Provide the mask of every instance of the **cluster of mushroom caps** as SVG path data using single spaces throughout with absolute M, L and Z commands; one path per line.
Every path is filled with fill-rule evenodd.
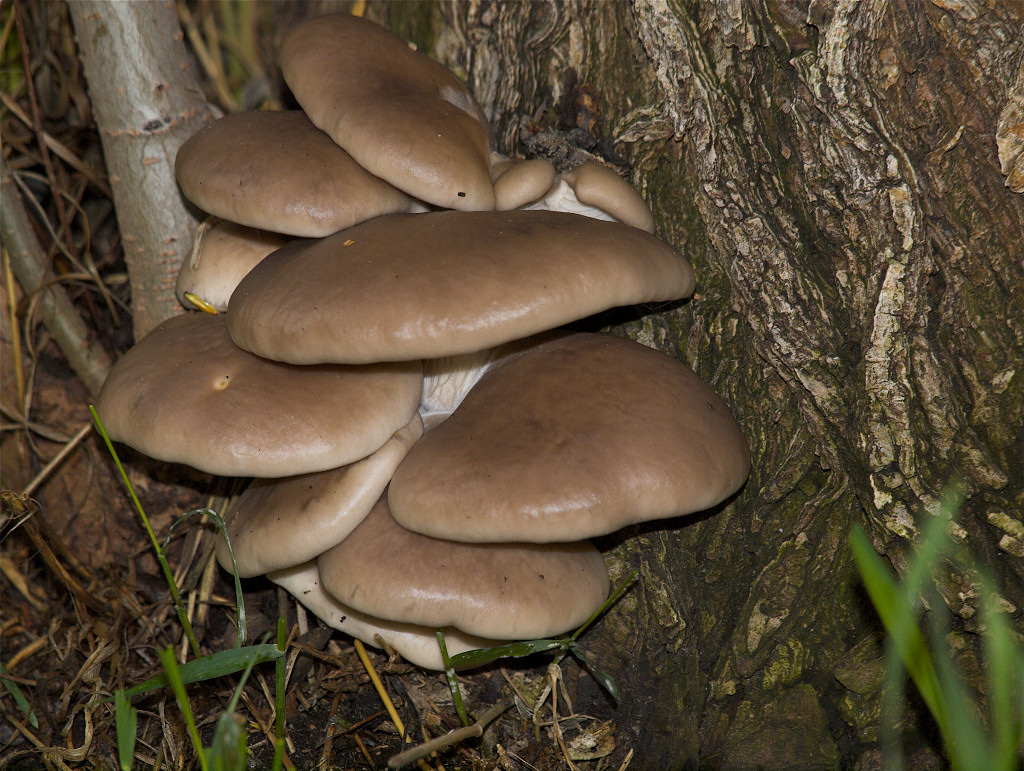
M 638 522 L 708 509 L 741 487 L 750 467 L 747 445 L 727 407 L 690 369 L 667 355 L 621 337 L 558 331 L 558 327 L 613 307 L 684 299 L 694 291 L 694 273 L 684 258 L 652 234 L 653 220 L 641 197 L 611 170 L 592 164 L 558 175 L 547 160 L 517 161 L 496 155 L 488 121 L 461 80 L 381 27 L 356 17 L 335 15 L 305 21 L 287 32 L 280 55 L 284 77 L 302 111 L 232 114 L 199 131 L 179 151 L 175 170 L 185 196 L 221 221 L 204 231 L 183 270 L 177 287 L 185 305 L 212 306 L 227 313 L 187 313 L 160 324 L 117 363 L 98 397 L 98 412 L 110 436 L 156 458 L 221 475 L 255 478 L 225 516 L 230 543 L 217 548 L 220 563 L 243 577 L 266 574 L 327 623 L 372 645 L 382 640 L 413 664 L 441 668 L 434 630 L 444 628 L 450 654 L 511 640 L 551 637 L 583 623 L 607 598 L 609 578 L 602 554 L 587 540 Z

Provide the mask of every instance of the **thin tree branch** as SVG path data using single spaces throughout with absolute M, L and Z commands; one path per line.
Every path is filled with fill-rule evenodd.
M 112 362 L 105 350 L 91 338 L 88 327 L 82 320 L 64 289 L 59 284 L 51 283 L 41 292 L 40 307 L 42 322 L 49 331 L 72 369 L 90 392 L 98 393 Z M 26 294 L 30 294 L 47 283 L 47 260 L 36 238 L 17 187 L 9 175 L 2 157 L 0 159 L 0 227 L 2 231 L 4 247 L 8 252 L 12 270 Z

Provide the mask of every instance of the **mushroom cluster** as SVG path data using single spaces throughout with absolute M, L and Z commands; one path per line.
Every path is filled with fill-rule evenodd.
M 434 630 L 444 628 L 451 654 L 510 640 L 555 636 L 584 622 L 608 596 L 608 573 L 601 553 L 587 540 L 639 522 L 705 510 L 737 491 L 749 473 L 748 447 L 726 404 L 686 366 L 665 354 L 619 337 L 559 330 L 569 323 L 618 306 L 679 300 L 692 294 L 695 276 L 684 258 L 653 235 L 653 218 L 642 198 L 614 172 L 592 163 L 559 175 L 548 161 L 511 159 L 497 154 L 486 118 L 468 90 L 452 73 L 377 25 L 352 16 L 331 15 L 305 21 L 288 31 L 281 50 L 281 70 L 302 111 L 230 114 L 197 133 L 179 151 L 176 168 L 183 194 L 218 220 L 203 228 L 177 284 L 183 304 L 227 313 L 188 313 L 161 324 L 117 362 L 96 404 L 110 436 L 157 458 L 217 474 L 255 478 L 225 516 L 229 540 L 218 545 L 219 562 L 242 577 L 267 575 L 330 625 L 374 645 L 381 639 L 415 665 L 441 668 Z

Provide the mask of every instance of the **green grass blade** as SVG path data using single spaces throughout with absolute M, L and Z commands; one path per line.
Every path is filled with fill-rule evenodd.
M 287 624 L 285 618 L 279 618 L 277 629 L 277 648 L 281 654 L 275 663 L 275 748 L 272 767 L 273 771 L 280 771 L 283 765 L 285 738 L 285 716 L 286 660 L 285 653 L 287 641 Z
M 917 623 L 915 605 L 899 588 L 892 576 L 860 527 L 855 527 L 851 533 L 850 540 L 862 579 L 869 596 L 906 669 L 943 734 L 949 730 L 949 716 L 934 663 L 924 637 Z
M 468 715 L 464 705 L 459 684 L 452 660 L 448 654 L 443 630 L 437 629 L 436 634 L 446 676 L 453 698 L 453 702 L 460 719 L 464 727 L 470 725 Z
M 619 697 L 617 686 L 613 678 L 594 665 L 575 641 L 568 642 L 568 648 L 570 652 L 583 665 L 598 684 L 605 688 L 611 697 L 617 702 Z
M 187 728 L 202 770 L 209 771 L 209 768 L 204 748 L 201 741 L 179 668 L 171 648 L 165 648 L 158 653 L 167 679 L 174 693 L 180 709 L 185 719 Z
M 952 768 L 956 771 L 991 771 L 994 767 L 990 765 L 988 743 L 985 730 L 979 723 L 973 710 L 964 684 L 949 653 L 944 650 L 936 650 L 935 663 L 945 698 L 948 717 L 948 733 L 944 731 L 942 736 Z
M 902 710 L 904 702 L 906 673 L 899 653 L 891 638 L 886 637 L 884 644 L 884 662 L 885 680 L 881 697 L 881 719 L 880 732 L 882 740 L 882 767 L 887 771 L 904 771 L 902 734 L 900 730 Z
M 243 723 L 235 713 L 242 692 L 256 662 L 252 659 L 242 672 L 225 712 L 218 719 L 213 741 L 208 754 L 210 764 L 214 771 L 245 771 L 247 760 L 246 734 Z
M 137 496 L 119 457 L 93 405 L 89 405 L 89 410 L 95 424 L 126 486 L 131 499 L 140 515 L 141 519 L 153 546 L 165 577 L 182 627 L 189 641 L 194 656 L 199 657 L 201 654 L 198 642 L 187 616 L 179 591 L 170 568 L 146 514 Z
M 557 649 L 563 648 L 570 642 L 569 638 L 561 639 L 547 639 L 527 641 L 521 641 L 485 648 L 470 650 L 451 657 L 450 662 L 453 668 L 482 665 L 500 658 L 518 658 Z
M 227 707 L 228 712 L 235 712 L 241 695 L 254 666 L 258 663 L 253 657 L 247 664 L 243 670 L 238 683 L 234 690 L 231 698 Z M 278 657 L 277 661 L 281 661 L 281 657 Z
M 261 644 L 240 648 L 234 648 L 190 661 L 176 668 L 183 683 L 188 684 L 207 680 L 239 672 L 260 663 L 280 658 L 283 654 L 274 644 Z M 126 692 L 129 698 L 171 685 L 165 673 L 135 686 Z
M 454 668 L 482 665 L 500 658 L 518 658 L 558 649 L 566 650 L 576 640 L 606 611 L 615 603 L 637 578 L 639 572 L 635 570 L 630 572 L 599 608 L 569 637 L 556 639 L 544 639 L 521 641 L 463 652 L 451 658 L 450 662 Z
M 10 674 L 6 667 L 0 662 L 0 684 L 9 692 L 17 707 L 26 717 L 32 727 L 38 729 L 39 725 L 38 720 L 28 700 L 14 681 L 4 676 Z
M 633 569 L 599 608 L 571 635 L 571 640 L 577 640 L 583 633 L 590 626 L 609 608 L 613 605 L 632 584 L 638 576 L 638 571 Z
M 246 771 L 248 759 L 246 733 L 241 719 L 234 711 L 225 711 L 218 719 L 213 742 L 208 751 L 209 762 L 213 771 Z
M 980 609 L 985 627 L 985 642 L 988 694 L 988 713 L 991 724 L 991 738 L 992 742 L 990 764 L 991 768 L 1016 768 L 1020 766 L 1020 754 L 1024 745 L 1024 652 L 1015 641 L 1014 632 L 1006 616 L 997 605 L 996 592 L 987 579 L 982 579 L 982 600 Z
M 978 721 L 978 711 L 967 686 L 960 675 L 953 656 L 945 642 L 950 634 L 949 616 L 941 597 L 934 590 L 927 593 L 928 603 L 933 609 L 929 615 L 932 657 L 936 668 L 948 717 L 948 734 L 944 730 L 942 735 L 951 766 L 958 771 L 990 771 L 988 743 L 985 729 Z
M 174 522 L 169 529 L 164 541 L 164 549 L 166 550 L 175 527 L 195 515 L 204 515 L 210 518 L 218 528 L 226 542 L 232 565 L 232 572 L 236 597 L 237 626 L 236 647 L 244 646 L 247 636 L 245 608 L 240 580 L 238 576 L 238 569 L 233 550 L 224 520 L 217 512 L 209 508 L 198 508 L 185 513 Z
M 924 521 L 920 535 L 915 541 L 913 557 L 907 567 L 903 579 L 904 592 L 912 606 L 917 606 L 918 597 L 926 585 L 930 583 L 933 569 L 951 549 L 952 543 L 949 533 L 949 525 L 962 503 L 962 497 L 956 484 L 951 484 L 944 493 L 937 510 Z
M 118 749 L 119 765 L 122 771 L 131 771 L 134 763 L 134 751 L 137 735 L 137 711 L 132 705 L 124 690 L 117 690 L 115 694 L 115 720 Z
M 882 739 L 886 749 L 883 765 L 896 771 L 903 768 L 897 726 L 902 708 L 905 671 L 909 674 L 939 728 L 951 766 L 956 771 L 983 771 L 1020 768 L 1024 743 L 1024 651 L 1004 613 L 1000 611 L 992 583 L 962 546 L 952 541 L 949 525 L 963 504 L 962 486 L 956 483 L 949 485 L 935 514 L 925 519 L 913 556 L 904 572 L 902 592 L 861 529 L 855 527 L 849 538 L 868 594 L 886 629 L 886 687 L 883 696 Z M 950 632 L 950 614 L 936 588 L 933 573 L 939 566 L 945 571 L 947 559 L 960 570 L 976 573 L 981 587 L 979 609 L 983 623 L 985 695 L 988 715 L 987 725 L 977 702 L 977 695 L 968 682 L 947 642 Z M 920 597 L 927 597 L 929 638 L 926 643 L 918 622 Z
M 202 509 L 202 511 L 215 522 L 226 542 L 232 565 L 232 575 L 236 596 L 237 630 L 236 647 L 241 647 L 245 645 L 247 637 L 247 627 L 245 606 L 237 564 L 225 522 L 219 514 L 211 509 Z

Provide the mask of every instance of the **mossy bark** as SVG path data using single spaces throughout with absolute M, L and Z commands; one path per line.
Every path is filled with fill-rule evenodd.
M 1024 123 L 1024 11 L 1019 3 L 757 1 L 371 4 L 367 15 L 388 24 L 466 78 L 495 125 L 501 150 L 567 165 L 592 155 L 619 168 L 653 205 L 660 235 L 689 257 L 698 273 L 698 292 L 691 301 L 615 319 L 612 332 L 629 335 L 686 360 L 730 402 L 752 445 L 755 469 L 740 495 L 710 515 L 642 528 L 608 542 L 618 573 L 638 566 L 643 579 L 586 643 L 620 683 L 619 725 L 632 736 L 638 768 L 835 768 L 869 764 L 876 747 L 880 673 L 877 629 L 860 589 L 845 538 L 860 523 L 899 570 L 910 543 L 951 477 L 963 479 L 968 499 L 955 533 L 997 578 L 1019 624 L 1023 596 L 1021 535 L 1024 386 L 1024 198 L 1019 194 Z M 953 574 L 942 585 L 966 635 L 975 629 L 972 586 Z

